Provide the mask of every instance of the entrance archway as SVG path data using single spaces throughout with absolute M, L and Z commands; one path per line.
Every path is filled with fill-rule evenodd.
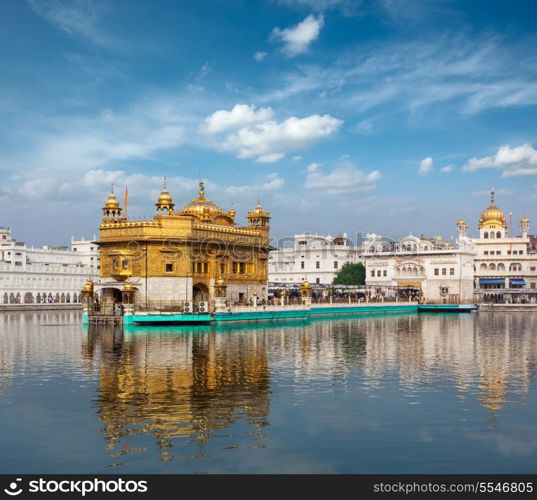
M 193 302 L 194 306 L 196 306 L 202 301 L 208 302 L 209 300 L 209 291 L 206 285 L 205 285 L 201 283 L 198 283 L 193 286 Z

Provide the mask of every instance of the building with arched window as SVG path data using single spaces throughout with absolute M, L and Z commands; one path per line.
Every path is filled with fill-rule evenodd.
M 279 241 L 280 248 L 271 252 L 269 259 L 269 279 L 270 283 L 299 284 L 305 281 L 314 284 L 331 284 L 338 271 L 347 263 L 355 263 L 362 262 L 361 255 L 362 251 L 361 246 L 355 246 L 345 232 L 335 237 L 306 233 L 297 235 L 290 241 L 291 245 L 286 246 L 287 241 Z
M 537 297 L 537 253 L 535 249 L 535 238 L 529 235 L 529 219 L 525 216 L 521 218 L 519 225 L 519 234 L 513 237 L 513 229 L 511 221 L 508 222 L 504 212 L 495 204 L 495 192 L 493 188 L 490 195 L 490 204 L 481 214 L 478 222 L 479 238 L 472 238 L 477 250 L 475 261 L 475 286 L 479 297 L 486 301 L 504 302 L 509 301 L 527 301 Z M 457 223 L 458 234 L 466 235 L 467 225 L 460 219 Z
M 0 305 L 29 304 L 55 304 L 80 303 L 80 290 L 88 278 L 98 281 L 99 271 L 99 254 L 97 245 L 91 240 L 71 238 L 71 247 L 57 246 L 29 247 L 26 243 L 17 241 L 13 238 L 10 227 L 0 227 Z
M 363 255 L 366 265 L 366 284 L 371 286 L 408 288 L 418 289 L 420 300 L 431 303 L 459 303 L 473 300 L 473 266 L 475 247 L 469 238 L 461 237 L 454 245 L 437 237 L 431 239 L 409 235 L 395 242 L 385 241 L 378 234 L 367 234 L 363 244 Z

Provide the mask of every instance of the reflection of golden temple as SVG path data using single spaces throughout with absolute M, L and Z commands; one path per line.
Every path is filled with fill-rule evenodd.
M 229 300 L 247 303 L 255 294 L 260 300 L 267 297 L 267 290 L 270 214 L 258 203 L 255 209 L 248 212 L 247 225 L 242 228 L 235 223 L 235 209 L 225 211 L 206 197 L 204 181 L 200 181 L 199 197 L 188 203 L 180 210 L 176 210 L 174 201 L 165 183 L 155 205 L 155 216 L 150 220 L 129 220 L 123 213 L 118 200 L 112 191 L 105 203 L 98 244 L 100 248 L 101 282 L 95 284 L 95 292 L 101 305 L 105 303 L 121 302 L 124 283 L 129 277 L 135 292 L 135 304 L 154 302 L 181 305 L 185 302 L 193 303 L 194 307 L 201 302 L 211 302 L 215 296 L 215 282 L 217 278 L 224 279 L 226 286 L 225 291 Z
M 268 362 L 265 342 L 252 336 L 241 340 L 241 353 L 227 342 L 219 342 L 217 336 L 207 328 L 191 335 L 179 335 L 167 338 L 152 334 L 145 336 L 139 333 L 123 336 L 122 329 L 101 325 L 98 330 L 90 326 L 86 348 L 86 357 L 94 356 L 99 345 L 102 358 L 98 407 L 109 449 L 115 449 L 120 441 L 132 434 L 147 433 L 153 435 L 161 451 L 161 460 L 170 459 L 173 438 L 188 437 L 197 440 L 201 448 L 214 435 L 244 417 L 260 432 L 267 423 L 266 418 L 269 412 L 269 385 Z

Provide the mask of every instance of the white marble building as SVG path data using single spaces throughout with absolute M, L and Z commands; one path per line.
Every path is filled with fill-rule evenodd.
M 71 248 L 54 246 L 28 247 L 25 243 L 17 241 L 13 238 L 9 227 L 0 227 L 0 304 L 49 303 L 78 303 L 80 298 L 80 291 L 89 277 L 95 281 L 99 280 L 99 256 L 98 247 L 91 241 L 71 239 Z
M 462 236 L 457 242 L 455 248 L 451 243 L 442 241 L 438 236 L 431 240 L 410 235 L 403 238 L 397 242 L 383 242 L 381 236 L 374 234 L 367 234 L 363 244 L 363 256 L 366 266 L 366 285 L 382 287 L 413 287 L 420 290 L 420 298 L 426 302 L 443 303 L 470 302 L 473 298 L 473 264 L 475 252 L 475 246 L 469 238 Z
M 361 253 L 361 247 L 354 246 L 345 233 L 336 237 L 305 233 L 306 234 L 295 235 L 292 246 L 279 248 L 271 252 L 269 258 L 269 283 L 301 283 L 305 281 L 314 284 L 331 284 L 337 272 L 346 263 L 355 263 L 362 262 Z
M 523 216 L 518 224 L 519 234 L 513 236 L 512 222 L 508 228 L 506 216 L 503 211 L 495 205 L 495 193 L 492 189 L 490 206 L 482 212 L 478 223 L 479 237 L 472 239 L 478 251 L 474 261 L 475 269 L 475 287 L 478 292 L 479 299 L 505 302 L 534 299 L 537 295 L 537 261 L 536 238 L 529 235 L 529 219 Z M 467 226 L 464 220 L 458 220 L 457 225 L 458 236 L 466 236 Z

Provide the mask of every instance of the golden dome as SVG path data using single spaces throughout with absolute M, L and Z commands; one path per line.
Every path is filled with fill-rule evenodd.
M 108 209 L 119 209 L 120 207 L 119 202 L 115 195 L 113 191 L 112 191 L 108 197 L 105 203 L 105 208 Z
M 166 185 L 166 177 L 164 177 L 163 188 L 159 196 L 155 205 L 157 210 L 157 214 L 160 215 L 169 214 L 173 214 L 174 206 L 173 199 L 171 195 L 168 191 Z
M 529 218 L 525 216 L 521 218 L 521 222 L 529 222 Z
M 308 281 L 304 281 L 301 286 L 301 288 L 310 288 L 310 285 Z
M 157 201 L 157 204 L 163 205 L 165 204 L 167 205 L 172 203 L 173 201 L 171 194 L 168 192 L 166 188 L 164 188 L 161 192 Z
M 479 228 L 506 228 L 506 218 L 504 212 L 500 208 L 495 205 L 494 198 L 495 191 L 492 188 L 491 195 L 491 203 L 489 207 L 484 210 L 481 214 L 479 221 Z
M 130 292 L 134 291 L 134 288 L 131 282 L 130 281 L 126 281 L 124 286 L 123 289 L 124 292 Z
M 225 220 L 228 224 L 233 222 L 230 218 L 229 214 L 222 209 L 209 199 L 205 199 L 204 190 L 204 182 L 200 180 L 199 198 L 192 201 L 184 206 L 179 215 L 192 215 L 203 221 L 212 221 L 219 217 L 225 218 L 219 221 Z
M 218 286 L 223 286 L 225 282 L 224 281 L 222 278 L 220 278 L 216 280 L 215 284 Z
M 90 279 L 88 279 L 84 286 L 82 290 L 84 292 L 93 292 L 94 284 L 92 280 Z
M 458 219 L 456 223 L 458 225 L 466 225 L 465 221 L 462 219 Z

